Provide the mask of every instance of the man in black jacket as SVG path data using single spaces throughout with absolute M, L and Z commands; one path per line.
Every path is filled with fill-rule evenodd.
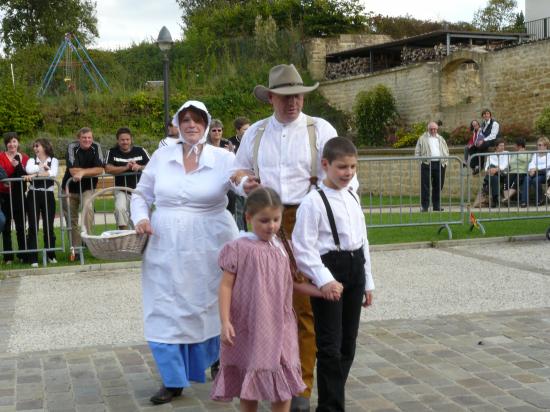
M 66 155 L 66 170 L 62 182 L 62 189 L 65 190 L 68 184 L 69 197 L 66 200 L 64 211 L 66 220 L 71 227 L 71 245 L 76 248 L 81 246 L 80 228 L 78 224 L 78 219 L 79 207 L 83 205 L 91 196 L 98 183 L 97 176 L 103 174 L 103 158 L 101 147 L 93 141 L 93 134 L 91 128 L 85 127 L 78 131 L 78 140 L 69 144 Z M 93 222 L 93 211 L 82 218 L 86 226 L 90 226 Z M 70 220 L 68 217 L 70 210 Z

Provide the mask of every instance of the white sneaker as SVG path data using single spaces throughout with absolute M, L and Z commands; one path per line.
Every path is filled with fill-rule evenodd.
M 50 258 L 52 259 L 48 259 L 49 263 L 53 264 L 58 263 L 56 259 L 54 258 Z
M 33 263 L 32 262 L 31 267 L 36 268 L 40 267 L 39 266 L 38 263 Z

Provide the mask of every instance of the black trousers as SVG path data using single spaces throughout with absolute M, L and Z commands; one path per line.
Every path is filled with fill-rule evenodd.
M 5 225 L 2 232 L 3 246 L 3 251 L 12 251 L 13 249 L 11 231 L 11 221 L 13 220 L 15 224 L 17 243 L 20 251 L 26 249 L 25 232 L 25 214 L 26 216 L 24 196 L 17 190 L 12 190 L 11 193 L 4 193 L 0 194 L 1 207 L 5 217 Z M 14 253 L 6 253 L 3 257 L 4 261 L 13 261 L 14 257 Z M 19 252 L 18 257 L 25 262 L 27 258 L 26 254 Z M 11 183 L 16 185 L 20 182 L 15 182 Z
M 365 289 L 364 255 L 362 249 L 352 252 L 330 252 L 322 256 L 322 261 L 331 272 L 335 279 L 343 284 L 344 288 L 341 298 L 336 302 L 325 300 L 321 298 L 311 298 L 311 305 L 313 310 L 317 349 L 317 371 L 318 405 L 316 411 L 345 411 L 345 386 L 355 354 L 360 318 Z
M 489 148 L 495 145 L 496 139 L 486 141 L 485 139 L 482 144 L 478 147 L 474 145 L 468 150 L 468 154 L 471 156 L 478 153 L 487 153 Z M 485 161 L 486 157 L 482 156 L 478 157 L 477 156 L 472 159 L 470 166 L 474 170 L 477 166 L 481 171 L 485 166 Z
M 423 210 L 428 210 L 430 199 L 430 183 L 431 185 L 432 203 L 434 211 L 441 208 L 440 201 L 440 194 L 444 184 L 446 167 L 441 165 L 441 161 L 433 161 L 428 164 L 421 163 L 421 205 Z
M 27 241 L 28 249 L 36 249 L 38 242 L 38 230 L 40 217 L 42 218 L 43 226 L 43 239 L 45 248 L 54 248 L 56 239 L 54 232 L 55 204 L 54 192 L 50 191 L 29 190 L 27 194 L 27 206 L 29 222 Z M 38 263 L 38 252 L 29 252 L 29 263 Z M 49 251 L 46 256 L 52 260 L 56 255 L 54 251 Z

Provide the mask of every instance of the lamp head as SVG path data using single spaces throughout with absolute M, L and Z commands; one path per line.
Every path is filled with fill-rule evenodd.
M 173 41 L 170 32 L 164 25 L 159 33 L 157 40 L 157 44 L 161 50 L 161 51 L 166 52 L 171 48 L 174 42 Z

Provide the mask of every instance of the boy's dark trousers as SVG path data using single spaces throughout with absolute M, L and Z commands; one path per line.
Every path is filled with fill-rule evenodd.
M 362 305 L 365 289 L 364 254 L 362 248 L 352 252 L 346 251 L 333 251 L 321 256 L 323 262 L 330 271 L 336 280 L 343 284 L 344 289 L 339 301 L 330 301 L 320 298 L 310 298 L 313 310 L 317 348 L 317 370 L 318 404 L 316 411 L 345 411 L 345 385 L 354 358 Z

